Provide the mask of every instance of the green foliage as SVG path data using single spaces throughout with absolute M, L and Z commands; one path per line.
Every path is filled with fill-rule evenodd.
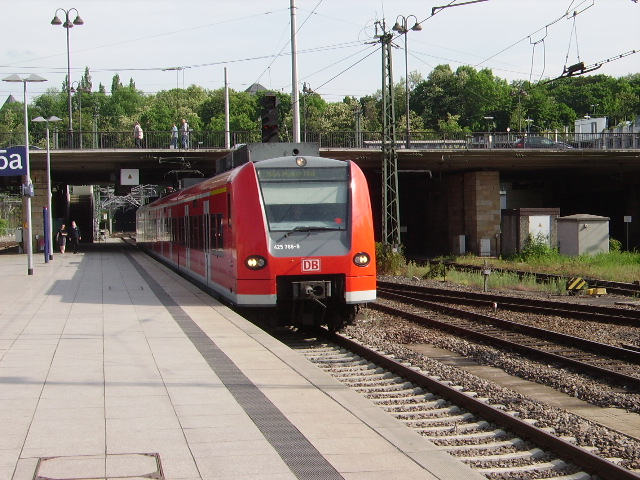
M 397 275 L 401 273 L 407 264 L 402 247 L 393 251 L 390 245 L 376 242 L 376 254 L 377 270 L 379 274 L 386 275 Z
M 611 126 L 630 119 L 640 111 L 640 73 L 618 78 L 601 75 L 575 76 L 544 84 L 534 84 L 524 81 L 509 82 L 496 76 L 488 69 L 477 70 L 471 66 L 460 66 L 455 71 L 448 65 L 437 65 L 425 79 L 417 72 L 409 72 L 410 120 L 412 131 L 436 131 L 448 133 L 486 131 L 485 115 L 494 117 L 492 129 L 505 132 L 507 127 L 520 132 L 526 125 L 525 119 L 533 117 L 532 131 L 562 129 L 588 113 L 609 117 Z M 113 76 L 109 91 L 101 83 L 94 92 L 90 73 L 88 67 L 73 85 L 83 90 L 73 95 L 74 128 L 78 127 L 80 102 L 82 107 L 82 130 L 91 131 L 95 120 L 99 131 L 130 131 L 134 121 L 139 120 L 146 131 L 165 131 L 185 117 L 193 130 L 224 130 L 224 90 L 220 89 L 211 91 L 195 85 L 147 94 L 137 88 L 133 78 L 124 84 L 118 73 Z M 318 94 L 300 94 L 301 120 L 305 132 L 354 130 L 359 114 L 361 131 L 380 132 L 382 128 L 382 95 L 380 90 L 360 98 L 348 96 L 339 102 L 328 103 Z M 266 92 L 253 93 L 230 91 L 230 128 L 234 131 L 259 131 L 260 98 Z M 55 115 L 62 119 L 57 128 L 63 130 L 68 123 L 68 99 L 65 78 L 60 88 L 50 88 L 42 95 L 32 98 L 29 117 Z M 0 132 L 19 132 L 23 129 L 22 106 L 19 98 L 17 103 L 4 105 L 0 111 Z M 402 78 L 395 86 L 393 94 L 398 125 L 406 125 L 406 85 Z M 290 132 L 292 123 L 291 95 L 277 91 L 282 132 Z M 33 132 L 43 133 L 45 125 L 33 125 Z
M 610 237 L 609 242 L 609 251 L 613 253 L 614 252 L 618 253 L 622 251 L 622 244 L 619 240 L 615 239 L 612 237 Z
M 550 246 L 548 237 L 540 233 L 539 232 L 536 236 L 528 235 L 520 252 L 516 255 L 515 259 L 526 262 L 531 259 L 550 258 L 550 257 L 555 258 L 559 255 L 556 249 L 555 249 Z

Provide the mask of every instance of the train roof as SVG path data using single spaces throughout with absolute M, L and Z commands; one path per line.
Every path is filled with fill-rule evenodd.
M 310 160 L 313 159 L 315 164 L 330 165 L 337 161 L 319 156 L 319 148 L 317 144 L 305 143 L 265 143 L 263 144 L 249 144 L 241 146 L 226 156 L 218 160 L 216 171 L 220 173 L 213 177 L 204 180 L 196 184 L 163 197 L 153 202 L 148 206 L 153 207 L 175 203 L 187 198 L 196 196 L 228 183 L 246 164 L 269 161 L 269 167 L 286 167 L 291 165 L 291 160 L 302 156 Z

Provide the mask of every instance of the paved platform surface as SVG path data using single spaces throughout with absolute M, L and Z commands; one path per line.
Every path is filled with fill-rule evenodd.
M 42 255 L 34 256 L 34 275 L 27 275 L 26 255 L 0 254 L 0 470 L 0 479 L 25 480 L 52 479 L 152 478 L 178 480 L 217 479 L 448 479 L 452 480 L 482 478 L 359 395 L 346 388 L 303 358 L 166 268 L 116 239 L 100 245 L 83 245 L 80 254 L 58 254 L 47 264 Z

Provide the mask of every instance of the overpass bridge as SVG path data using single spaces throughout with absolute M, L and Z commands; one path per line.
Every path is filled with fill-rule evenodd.
M 611 218 L 611 235 L 623 242 L 623 247 L 636 248 L 640 247 L 640 194 L 636 193 L 640 184 L 640 132 L 593 141 L 593 137 L 571 138 L 575 145 L 562 142 L 550 148 L 515 148 L 511 142 L 498 142 L 491 134 L 476 134 L 460 139 L 413 140 L 409 149 L 399 142 L 397 150 L 402 234 L 402 241 L 410 254 L 428 256 L 459 252 L 462 235 L 465 251 L 494 255 L 501 254 L 501 211 L 512 209 L 559 209 L 562 216 L 583 212 Z M 127 194 L 132 185 L 122 185 L 122 171 L 137 171 L 139 184 L 176 188 L 184 179 L 212 177 L 215 173 L 217 161 L 229 153 L 229 149 L 209 146 L 199 141 L 198 148 L 182 149 L 158 148 L 114 148 L 50 149 L 51 176 L 54 189 L 53 218 L 69 221 L 69 185 L 113 186 L 116 194 Z M 382 181 L 381 174 L 383 159 L 379 143 L 374 139 L 354 139 L 353 131 L 342 136 L 326 135 L 320 139 L 321 156 L 354 161 L 362 167 L 369 181 L 374 212 L 380 223 L 376 226 L 378 235 L 381 230 Z M 30 153 L 31 173 L 36 193 L 33 203 L 34 235 L 42 235 L 37 209 L 45 204 L 47 151 L 31 149 Z M 153 133 L 147 134 L 148 144 L 153 146 Z M 629 225 L 622 220 L 630 216 L 633 220 Z M 94 230 L 100 227 L 94 216 Z M 9 177 L 2 177 L 6 187 Z

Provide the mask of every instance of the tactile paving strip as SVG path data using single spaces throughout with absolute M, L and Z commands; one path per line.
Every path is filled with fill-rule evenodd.
M 303 435 L 243 373 L 231 360 L 200 328 L 186 313 L 142 267 L 129 253 L 124 253 L 132 264 L 208 363 L 212 369 L 267 439 L 290 469 L 300 479 L 320 479 L 324 480 L 343 479 L 340 474 Z

